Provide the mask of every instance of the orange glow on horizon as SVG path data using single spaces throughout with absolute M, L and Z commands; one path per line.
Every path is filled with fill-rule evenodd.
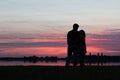
M 103 52 L 105 51 L 101 48 L 99 48 L 90 46 L 88 47 L 87 48 L 87 53 L 91 53 L 89 52 L 95 53 L 99 52 Z
M 33 55 L 40 56 L 58 56 L 59 58 L 59 55 L 67 56 L 67 47 L 32 47 L 28 48 L 12 48 L 6 49 L 8 48 L 3 48 L 2 54 L 3 53 L 7 55 L 12 55 L 10 54 L 14 55 L 18 56 L 16 55 L 20 55 L 27 56 L 25 55 L 29 56 Z M 103 52 L 106 53 L 104 52 L 109 53 L 113 52 L 115 51 L 105 50 L 101 48 L 94 47 L 90 46 L 88 46 L 87 49 L 87 55 L 89 55 L 89 53 L 96 54 L 99 52 L 101 52 L 99 53 Z
M 9 54 L 21 55 L 25 55 L 23 56 L 28 55 L 39 55 L 37 56 L 41 55 L 45 55 L 48 56 L 46 55 L 56 56 L 61 54 L 65 54 L 65 56 L 67 52 L 67 48 L 65 47 L 33 47 L 29 48 L 12 48 L 6 49 L 8 48 L 2 48 L 5 49 L 1 52 L 11 55 Z

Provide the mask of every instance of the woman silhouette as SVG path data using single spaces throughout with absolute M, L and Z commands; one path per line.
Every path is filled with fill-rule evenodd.
M 84 30 L 81 30 L 77 32 L 79 32 L 79 33 L 77 41 L 77 51 L 74 55 L 74 64 L 72 65 L 76 66 L 78 61 L 79 61 L 80 65 L 81 66 L 85 66 L 84 63 L 85 55 L 87 51 L 86 50 L 86 39 L 85 41 L 86 35 Z

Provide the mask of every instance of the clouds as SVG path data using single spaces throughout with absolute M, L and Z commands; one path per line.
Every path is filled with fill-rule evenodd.
M 28 33 L 26 34 L 21 33 L 17 34 L 10 34 L 0 35 L 0 47 L 1 49 L 8 48 L 6 49 L 15 48 L 34 48 L 38 47 L 41 48 L 45 47 L 43 48 L 51 47 L 58 48 L 67 47 L 66 34 L 44 34 Z M 109 54 L 109 53 L 118 54 L 120 51 L 119 46 L 120 48 L 120 30 L 118 29 L 110 29 L 100 32 L 92 34 L 91 33 L 87 33 L 87 37 L 86 39 L 87 45 L 88 51 L 89 49 L 88 53 L 91 52 L 97 53 L 98 52 L 103 52 Z M 66 53 L 66 52 L 67 51 L 63 52 Z
M 0 47 L 3 48 L 23 48 L 28 47 L 26 48 L 31 47 L 65 47 L 66 45 L 66 43 L 62 42 L 33 42 L 29 43 L 0 43 Z
M 51 54 L 51 56 L 53 52 L 57 54 L 61 54 L 61 53 L 65 55 L 66 55 L 67 51 L 67 50 L 64 49 L 67 48 L 66 34 L 57 34 L 53 33 L 49 34 L 45 33 L 47 34 L 30 33 L 18 33 L 14 34 L 12 33 L 10 34 L 0 34 L 0 49 L 1 49 L 0 53 L 2 53 L 2 56 L 5 52 L 7 55 L 7 52 L 13 55 L 12 53 L 19 53 L 20 56 L 20 54 L 24 55 L 23 53 L 37 54 L 36 53 L 39 55 L 40 53 L 41 55 L 45 53 L 50 55 Z M 86 37 L 87 47 L 88 53 L 91 52 L 93 53 L 102 52 L 106 54 L 113 54 L 111 55 L 115 54 L 119 55 L 120 51 L 120 30 L 118 29 L 108 29 L 108 30 L 92 34 L 93 33 L 87 33 L 87 39 Z M 36 50 L 38 51 L 37 53 L 35 48 L 40 48 Z M 62 51 L 57 51 L 58 49 L 59 47 L 59 50 L 64 50 Z M 51 52 L 50 54 L 49 52 L 50 50 Z M 20 50 L 17 50 L 18 48 Z M 27 55 L 29 54 L 24 54 Z M 15 48 L 16 50 L 14 50 Z M 16 55 L 18 54 L 14 54 Z M 28 48 L 30 49 L 27 49 Z
M 22 35 L 18 34 L 11 35 L 13 34 L 9 35 L 7 35 L 3 36 L 5 35 L 0 35 L 0 39 L 1 37 L 0 42 L 0 47 L 3 48 L 17 48 L 32 47 L 65 47 L 66 46 L 66 42 L 65 39 L 66 41 L 65 37 L 66 38 L 64 34 L 30 34 L 32 35 L 28 34 L 22 34 L 24 35 L 20 34 Z
M 43 56 L 54 56 L 54 55 L 56 56 L 61 54 L 65 54 L 63 55 L 66 56 L 66 50 L 67 52 L 66 47 L 67 46 L 66 43 L 65 34 L 13 34 L 15 35 L 11 34 L 6 34 L 8 35 L 4 34 L 6 35 L 0 35 L 0 56 L 28 56 L 32 55 Z
M 17 22 L 19 18 L 21 20 L 20 23 L 25 21 L 26 22 L 25 20 L 31 20 L 43 21 L 43 20 L 47 22 L 47 21 L 49 22 L 53 21 L 58 23 L 62 22 L 62 25 L 65 22 L 69 23 L 74 22 L 79 22 L 83 24 L 111 24 L 109 23 L 115 24 L 119 24 L 120 16 L 119 18 L 120 10 L 120 4 L 119 6 L 120 1 L 118 0 L 109 0 L 111 1 L 106 0 L 102 0 L 98 1 L 94 0 L 59 0 L 50 0 L 52 1 L 46 0 L 25 0 L 27 1 L 21 0 L 7 0 L 3 1 L 0 1 L 0 12 L 1 10 L 0 17 L 0 21 L 7 20 L 17 20 L 14 22 Z
M 88 45 L 87 43 L 88 46 L 92 46 L 103 49 L 100 51 L 104 51 L 106 53 L 114 53 L 112 54 L 116 53 L 120 53 L 120 32 L 118 28 L 118 30 L 114 29 L 113 30 L 109 30 L 98 34 L 88 34 L 88 39 L 87 37 L 88 40 L 87 41 Z
M 4 42 L 2 43 L 9 42 L 7 43 L 13 42 L 11 43 L 18 42 L 28 42 L 26 41 L 31 42 L 50 42 L 48 41 L 53 42 L 55 41 L 56 42 L 57 41 L 61 41 L 62 42 L 66 40 L 66 34 L 57 34 L 53 33 L 52 35 L 52 33 L 50 34 L 36 33 L 8 33 L 10 34 L 6 33 L 8 34 L 0 34 L 0 42 Z

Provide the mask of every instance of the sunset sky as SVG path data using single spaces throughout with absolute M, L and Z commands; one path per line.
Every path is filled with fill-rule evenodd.
M 74 23 L 78 23 L 80 25 L 79 30 L 83 28 L 86 32 L 87 53 L 88 55 L 91 51 L 92 54 L 97 54 L 98 52 L 102 52 L 106 55 L 120 55 L 120 0 L 0 0 L 0 57 L 9 56 L 18 56 L 29 56 L 33 55 L 40 56 L 58 56 L 62 57 L 67 55 L 67 47 L 66 38 L 67 32 L 71 30 Z

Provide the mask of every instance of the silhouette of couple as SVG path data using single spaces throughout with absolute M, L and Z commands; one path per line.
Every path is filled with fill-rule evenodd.
M 67 45 L 68 43 L 67 55 L 66 66 L 70 66 L 71 60 L 73 62 L 73 66 L 77 66 L 78 62 L 80 65 L 81 66 L 83 66 L 81 67 L 86 66 L 84 64 L 84 60 L 86 52 L 86 43 L 85 39 L 86 35 L 84 30 L 79 30 L 78 32 L 79 25 L 75 23 L 74 25 L 73 23 L 73 29 L 67 33 Z

